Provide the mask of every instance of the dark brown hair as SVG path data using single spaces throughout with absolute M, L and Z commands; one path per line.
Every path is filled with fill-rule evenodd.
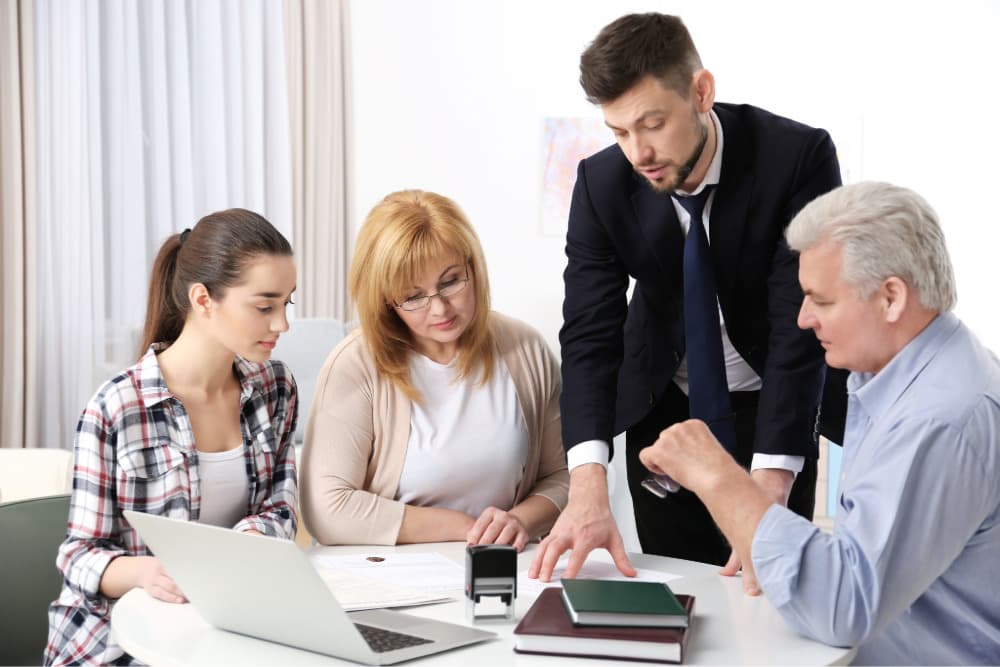
M 605 104 L 618 98 L 647 75 L 656 76 L 666 88 L 674 90 L 687 100 L 692 75 L 702 67 L 700 57 L 688 31 L 679 17 L 655 13 L 625 15 L 605 26 L 583 53 L 580 60 L 580 82 L 589 101 L 594 104 Z
M 190 230 L 170 236 L 162 245 L 154 262 L 149 288 L 148 303 L 141 347 L 138 352 L 140 359 L 153 342 L 173 343 L 181 333 L 190 307 L 188 291 L 191 284 L 202 283 L 213 299 L 221 299 L 228 288 L 241 284 L 244 270 L 251 261 L 261 255 L 292 256 L 292 249 L 288 241 L 275 227 L 259 214 L 243 209 L 231 209 L 206 215 Z

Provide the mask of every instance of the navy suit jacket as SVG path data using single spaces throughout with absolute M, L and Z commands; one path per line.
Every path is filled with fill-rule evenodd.
M 568 448 L 588 439 L 606 440 L 640 421 L 664 393 L 685 354 L 682 277 L 683 235 L 670 195 L 654 191 L 643 176 L 637 174 L 616 144 L 580 162 L 571 204 L 566 249 L 564 323 L 560 332 L 563 384 L 561 408 L 564 445 Z M 803 297 L 798 281 L 798 258 L 787 246 L 782 235 L 793 216 L 811 200 L 841 184 L 836 149 L 827 133 L 750 106 L 718 103 L 714 106 L 724 132 L 721 174 L 710 213 L 710 238 L 720 305 L 731 343 L 762 380 L 754 446 L 754 452 L 816 457 L 814 430 L 825 370 L 823 352 L 812 331 L 798 329 L 796 319 Z M 625 299 L 630 276 L 636 280 L 630 303 Z

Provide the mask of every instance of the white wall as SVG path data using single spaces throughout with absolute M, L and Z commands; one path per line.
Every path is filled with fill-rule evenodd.
M 436 190 L 457 200 L 473 221 L 485 246 L 496 308 L 536 325 L 556 347 L 562 295 L 563 238 L 540 234 L 543 117 L 599 114 L 584 99 L 578 83 L 578 55 L 603 25 L 626 12 L 656 10 L 679 14 L 686 20 L 707 67 L 716 75 L 719 100 L 751 103 L 821 126 L 859 118 L 862 129 L 861 178 L 893 181 L 921 192 L 940 213 L 957 270 L 960 314 L 991 347 L 1000 350 L 1000 318 L 992 290 L 1000 281 L 1000 263 L 995 258 L 1000 218 L 993 205 L 999 172 L 992 157 L 1000 153 L 1000 125 L 992 119 L 1000 105 L 1000 2 L 956 0 L 950 3 L 887 1 L 798 2 L 793 0 L 634 2 L 598 0 L 363 0 L 351 3 L 354 119 L 353 218 L 355 230 L 369 208 L 388 192 L 408 186 Z
M 923 193 L 941 216 L 958 277 L 959 313 L 990 346 L 1000 351 L 1000 319 L 993 290 L 1000 282 L 1000 261 L 996 261 L 1000 219 L 993 205 L 1000 170 L 993 163 L 1000 150 L 1000 125 L 992 118 L 1000 106 L 1000 3 L 989 0 L 940 2 L 868 1 L 800 2 L 794 0 L 633 2 L 599 0 L 362 0 L 352 3 L 353 110 L 354 116 L 353 220 L 356 229 L 369 208 L 391 190 L 413 187 L 435 190 L 456 199 L 477 227 L 487 253 L 495 308 L 536 325 L 556 349 L 562 296 L 563 238 L 540 234 L 543 117 L 598 115 L 584 100 L 577 81 L 579 53 L 604 25 L 625 12 L 656 10 L 683 16 L 707 66 L 716 75 L 718 100 L 751 103 L 829 129 L 842 148 L 855 138 L 837 132 L 860 126 L 859 178 L 887 180 Z M 626 510 L 620 487 L 616 500 Z

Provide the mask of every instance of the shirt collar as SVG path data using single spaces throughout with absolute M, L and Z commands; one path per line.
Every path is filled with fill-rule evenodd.
M 706 175 L 693 192 L 687 192 L 678 188 L 677 193 L 685 196 L 696 195 L 700 193 L 708 186 L 719 184 L 721 173 L 723 146 L 723 132 L 721 124 L 714 110 L 710 110 L 709 115 L 715 127 L 717 140 L 714 154 Z
M 898 352 L 882 370 L 876 373 L 851 372 L 848 378 L 847 385 L 848 392 L 854 395 L 871 419 L 876 422 L 896 401 L 930 361 L 936 356 L 945 340 L 951 336 L 960 325 L 958 318 L 951 312 L 940 314 Z
M 152 407 L 174 396 L 167 386 L 158 362 L 157 352 L 161 351 L 167 347 L 162 343 L 154 343 L 149 347 L 144 355 L 133 368 L 134 373 L 137 379 L 139 394 L 145 407 Z M 241 386 L 241 405 L 256 393 L 262 391 L 262 379 L 261 366 L 236 356 L 233 366 Z
M 157 353 L 166 347 L 160 343 L 153 343 L 133 368 L 138 388 L 139 395 L 145 407 L 151 407 L 173 396 L 167 386 L 158 362 Z
M 262 393 L 264 380 L 262 364 L 251 362 L 241 357 L 237 356 L 234 362 L 234 367 L 236 371 L 238 379 L 241 385 L 241 405 L 256 393 Z

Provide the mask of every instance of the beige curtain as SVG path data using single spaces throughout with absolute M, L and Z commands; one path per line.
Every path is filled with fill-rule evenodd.
M 289 86 L 292 151 L 293 241 L 299 272 L 296 312 L 299 317 L 333 317 L 345 322 L 349 316 L 346 289 L 346 276 L 350 247 L 348 215 L 349 106 L 348 101 L 348 39 L 349 29 L 347 0 L 285 0 L 285 28 Z
M 38 403 L 36 395 L 35 298 L 36 289 L 34 280 L 35 176 L 33 120 L 32 55 L 33 51 L 31 2 L 27 0 L 4 0 L 0 5 L 0 227 L 3 231 L 0 235 L 0 316 L 2 323 L 0 340 L 0 447 L 37 446 Z

